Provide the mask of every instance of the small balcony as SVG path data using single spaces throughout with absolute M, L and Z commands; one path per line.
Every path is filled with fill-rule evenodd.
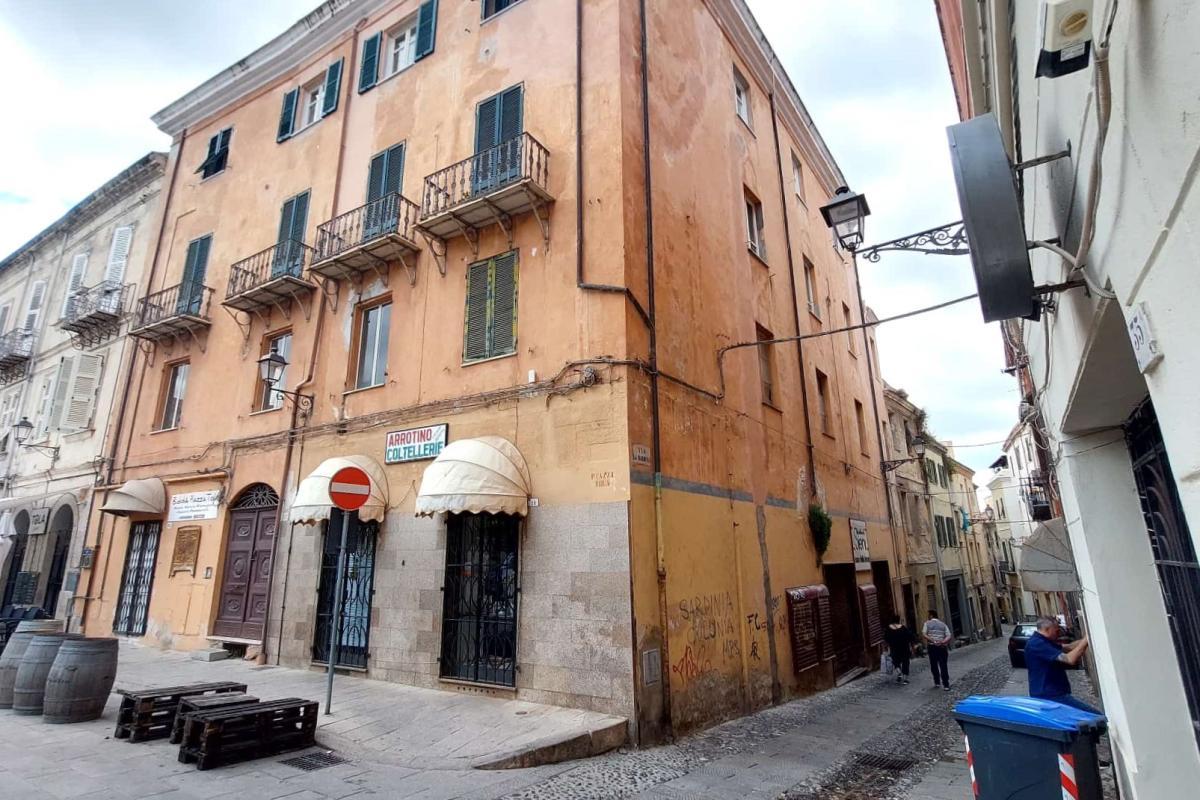
M 415 260 L 420 250 L 414 240 L 419 208 L 414 202 L 397 193 L 391 193 L 319 225 L 317 232 L 317 246 L 310 272 L 325 278 L 358 280 L 365 273 L 372 272 L 386 279 L 389 263 L 399 261 L 409 270 L 410 280 L 415 280 Z
M 428 235 L 443 240 L 456 236 L 466 236 L 474 245 L 477 228 L 498 223 L 512 239 L 511 219 L 514 215 L 531 212 L 536 214 L 544 236 L 548 237 L 547 205 L 554 201 L 547 189 L 549 157 L 548 150 L 527 132 L 427 176 L 425 180 L 418 227 Z
M 281 308 L 286 317 L 291 300 L 296 299 L 301 301 L 315 290 L 315 285 L 303 276 L 311 261 L 314 250 L 300 241 L 286 240 L 231 266 L 226 295 L 221 305 L 240 311 L 253 312 L 274 306 Z
M 210 308 L 213 289 L 196 282 L 178 284 L 149 295 L 139 300 L 129 335 L 153 342 L 195 334 L 211 327 Z
M 33 334 L 23 328 L 16 328 L 0 337 L 0 383 L 7 384 L 23 376 L 32 352 Z
M 85 335 L 101 329 L 112 328 L 119 325 L 125 312 L 132 289 L 132 284 L 118 284 L 105 282 L 91 288 L 82 288 L 70 297 L 67 302 L 65 312 L 58 322 L 59 328 L 72 334 Z

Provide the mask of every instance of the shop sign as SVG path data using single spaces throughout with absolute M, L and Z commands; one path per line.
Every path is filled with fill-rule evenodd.
M 50 508 L 35 508 L 29 510 L 30 523 L 28 531 L 29 535 L 41 535 L 47 533 Z
M 866 521 L 852 519 L 849 521 L 852 541 L 852 551 L 856 569 L 858 571 L 871 570 L 871 563 Z
M 219 490 L 196 492 L 171 495 L 168 522 L 176 522 L 215 519 L 217 516 L 220 494 Z
M 436 458 L 447 444 L 448 438 L 448 424 L 438 424 L 424 427 L 388 432 L 385 444 L 385 464 L 392 464 Z

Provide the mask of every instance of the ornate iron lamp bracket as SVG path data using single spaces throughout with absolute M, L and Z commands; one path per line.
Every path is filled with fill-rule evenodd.
M 864 248 L 859 248 L 856 252 L 857 256 L 873 263 L 878 262 L 883 252 L 894 251 L 908 251 L 939 255 L 969 255 L 968 241 L 963 222 L 958 221 Z

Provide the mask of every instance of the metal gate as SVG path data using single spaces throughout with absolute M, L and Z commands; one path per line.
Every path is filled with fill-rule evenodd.
M 1150 541 L 1195 734 L 1200 743 L 1200 568 L 1153 406 L 1148 397 L 1126 423 L 1125 433 L 1144 518 Z
M 459 514 L 448 517 L 441 664 L 441 677 L 508 686 L 515 686 L 519 523 L 516 517 L 488 514 Z
M 361 522 L 355 513 L 348 532 L 337 666 L 365 669 L 369 656 L 369 641 L 374 569 L 378 522 Z M 328 664 L 332 633 L 334 594 L 336 587 L 338 558 L 344 513 L 333 507 L 326 527 L 318 592 L 317 616 L 312 649 L 314 662 Z
M 119 597 L 113 624 L 113 632 L 135 636 L 145 635 L 148 607 L 152 586 L 161 526 L 160 521 L 136 522 L 131 529 Z
M 27 534 L 17 534 L 14 539 L 9 556 L 9 565 L 3 590 L 3 595 L 0 601 L 0 607 L 9 606 L 12 602 L 18 577 L 20 573 L 28 540 Z

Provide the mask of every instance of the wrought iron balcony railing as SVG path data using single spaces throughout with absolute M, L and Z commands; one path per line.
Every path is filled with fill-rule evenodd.
M 272 282 L 287 278 L 301 279 L 311 260 L 313 249 L 302 242 L 288 239 L 238 262 L 231 266 L 226 295 L 226 300 L 242 295 Z
M 157 340 L 211 325 L 210 308 L 213 290 L 199 282 L 190 281 L 169 287 L 140 299 L 130 334 L 142 338 Z
M 546 148 L 527 132 L 440 170 L 426 177 L 421 210 L 421 219 L 427 219 L 526 179 L 545 189 L 548 177 L 549 154 Z
M 391 193 L 336 217 L 320 225 L 317 231 L 317 245 L 314 263 L 318 263 L 341 256 L 354 249 L 373 243 L 386 236 L 397 235 L 411 242 L 414 237 L 413 226 L 416 222 L 419 210 L 416 204 L 398 193 Z
M 132 284 L 124 284 L 104 282 L 92 288 L 82 288 L 68 299 L 64 313 L 58 324 L 60 328 L 71 332 L 75 332 L 118 321 L 125 312 L 129 296 L 132 291 Z
M 33 333 L 23 328 L 16 328 L 0 336 L 0 371 L 7 371 L 26 363 L 32 354 Z

